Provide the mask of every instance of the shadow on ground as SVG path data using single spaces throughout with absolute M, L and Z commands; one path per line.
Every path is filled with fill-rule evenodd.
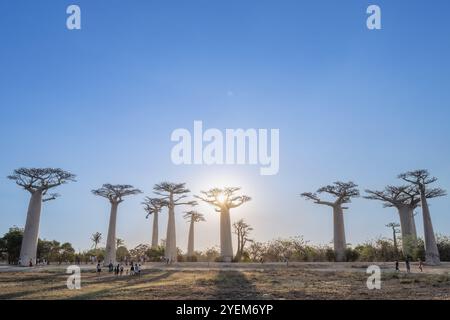
M 239 271 L 228 271 L 224 270 L 218 272 L 216 277 L 213 281 L 215 288 L 212 294 L 214 299 L 261 299 L 262 297 L 260 293 L 257 289 L 255 285 L 247 278 L 245 274 Z

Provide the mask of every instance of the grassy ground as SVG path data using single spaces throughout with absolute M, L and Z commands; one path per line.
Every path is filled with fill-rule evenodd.
M 173 266 L 155 264 L 146 266 L 140 277 L 123 275 L 118 277 L 103 271 L 99 277 L 91 266 L 82 268 L 81 290 L 69 290 L 66 285 L 67 275 L 64 267 L 58 266 L 39 268 L 0 268 L 0 299 L 450 299 L 450 265 L 445 265 L 438 268 L 426 268 L 424 273 L 419 273 L 413 265 L 413 274 L 395 273 L 391 265 L 381 264 L 382 272 L 381 290 L 368 290 L 366 286 L 367 274 L 365 273 L 367 264 L 342 263 L 292 264 L 288 267 L 282 264 L 267 264 L 261 265 L 253 264 L 213 265 L 184 263 Z

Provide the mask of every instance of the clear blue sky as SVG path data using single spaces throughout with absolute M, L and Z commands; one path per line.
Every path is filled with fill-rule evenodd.
M 0 8 L 0 177 L 0 234 L 13 225 L 24 226 L 29 195 L 5 178 L 17 167 L 60 167 L 78 174 L 78 182 L 59 187 L 62 198 L 45 204 L 41 218 L 41 238 L 72 242 L 77 250 L 90 247 L 89 237 L 94 231 L 102 232 L 106 238 L 109 209 L 108 202 L 89 193 L 106 182 L 132 184 L 150 195 L 153 184 L 165 180 L 184 182 L 195 192 L 217 185 L 238 185 L 253 198 L 252 202 L 232 212 L 232 219 L 245 218 L 254 228 L 253 237 L 258 240 L 301 235 L 315 243 L 327 244 L 332 240 L 332 216 L 330 210 L 305 201 L 297 195 L 301 192 L 314 190 L 335 180 L 354 180 L 362 188 L 377 188 L 396 183 L 396 174 L 409 169 L 426 168 L 440 178 L 439 185 L 450 190 L 450 30 L 448 1 L 316 1 L 281 0 L 95 1 L 35 1 L 1 0 Z M 205 127 L 226 128 L 280 128 L 280 173 L 275 176 L 260 176 L 256 166 L 234 167 L 174 166 L 170 159 L 170 133 L 177 128 L 192 128 L 193 120 L 202 120 Z M 391 234 L 384 224 L 399 220 L 394 209 L 383 209 L 380 203 L 357 198 L 346 214 L 347 240 L 352 244 Z M 130 247 L 151 241 L 151 226 L 140 205 L 142 196 L 127 199 L 120 207 L 117 233 Z M 196 238 L 199 249 L 219 244 L 219 223 L 217 214 L 210 207 L 202 206 L 198 209 L 206 214 L 207 222 L 198 225 Z M 431 201 L 432 216 L 436 232 L 450 234 L 449 197 Z M 82 12 L 82 31 L 66 30 L 66 6 L 74 3 L 80 5 Z M 369 4 L 379 4 L 382 11 L 382 31 L 369 31 L 366 27 L 366 9 Z M 187 225 L 177 211 L 177 244 L 185 251 L 187 239 Z M 166 216 L 162 213 L 159 238 L 165 235 Z M 422 234 L 422 222 L 418 220 L 418 230 Z

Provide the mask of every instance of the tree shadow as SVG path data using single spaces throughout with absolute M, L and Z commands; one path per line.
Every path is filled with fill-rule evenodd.
M 109 299 L 107 298 L 122 299 L 127 299 L 131 293 L 125 291 L 123 297 L 118 296 L 115 290 L 126 289 L 137 284 L 145 283 L 149 283 L 156 282 L 169 277 L 177 271 L 168 271 L 160 275 L 150 278 L 146 278 L 143 276 L 151 273 L 144 273 L 140 276 L 128 276 L 115 277 L 116 280 L 120 281 L 120 284 L 110 287 L 103 289 L 92 291 L 68 298 L 70 300 L 86 300 L 102 298 Z M 132 293 L 134 296 L 135 292 Z M 127 282 L 123 281 L 127 280 Z
M 214 299 L 226 300 L 233 299 L 262 299 L 262 296 L 253 283 L 247 278 L 245 274 L 239 271 L 221 270 L 213 281 L 215 288 L 214 292 L 212 294 Z

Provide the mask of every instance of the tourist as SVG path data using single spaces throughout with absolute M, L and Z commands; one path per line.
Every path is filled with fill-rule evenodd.
M 120 267 L 120 276 L 124 275 L 123 274 L 124 268 L 122 264 Z
M 130 275 L 134 275 L 134 270 L 135 272 L 134 267 L 134 266 L 135 265 L 131 264 L 130 271 Z
M 136 264 L 137 272 L 138 276 L 140 276 L 141 272 L 141 264 L 137 265 Z
M 421 259 L 419 259 L 419 263 L 418 267 L 421 273 L 422 271 L 423 273 L 423 263 Z
M 395 262 L 395 271 L 397 272 L 401 271 L 399 269 L 399 262 L 397 259 Z
M 406 269 L 407 273 L 410 273 L 410 264 L 409 257 L 407 257 L 405 261 Z
M 97 275 L 100 275 L 101 271 L 101 267 L 100 263 L 98 263 L 96 268 L 97 270 Z

